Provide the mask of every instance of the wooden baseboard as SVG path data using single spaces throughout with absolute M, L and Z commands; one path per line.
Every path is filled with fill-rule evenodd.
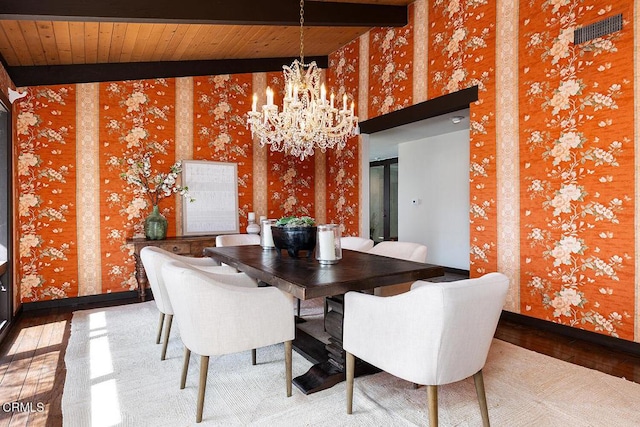
M 72 307 L 81 309 L 85 306 L 103 303 L 109 303 L 124 300 L 132 300 L 138 298 L 138 291 L 133 291 L 115 292 L 104 294 L 85 296 L 51 300 L 23 303 L 21 307 L 24 313 L 36 310 L 56 308 L 67 308 Z
M 594 332 L 563 325 L 513 312 L 503 311 L 500 320 L 508 321 L 557 334 L 574 339 L 602 346 L 612 350 L 625 352 L 636 356 L 640 356 L 640 343 L 613 337 Z

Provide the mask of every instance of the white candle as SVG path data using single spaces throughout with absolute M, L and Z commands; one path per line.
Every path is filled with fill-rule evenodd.
M 354 102 L 352 102 L 351 105 L 351 114 L 353 117 L 354 111 Z
M 343 96 L 343 111 L 346 111 L 347 109 L 347 96 L 345 93 Z
M 248 215 L 248 221 L 253 222 L 255 222 L 255 213 L 253 212 L 249 212 Z
M 324 84 L 322 84 L 321 87 L 321 103 L 324 104 L 326 100 L 326 89 Z
M 335 248 L 334 234 L 333 230 L 328 230 L 324 231 L 318 231 L 319 248 L 320 254 L 319 259 L 331 261 L 336 259 Z
M 262 236 L 263 241 L 262 244 L 263 247 L 275 247 L 271 227 L 271 223 L 267 221 L 263 223 Z
M 271 88 L 269 87 L 267 87 L 266 91 L 267 105 L 270 106 L 273 104 L 273 92 Z
M 252 112 L 256 112 L 257 108 L 257 94 L 255 94 L 253 95 Z
M 334 98 L 335 98 L 333 93 L 331 93 L 330 98 L 330 104 L 331 108 L 334 108 Z

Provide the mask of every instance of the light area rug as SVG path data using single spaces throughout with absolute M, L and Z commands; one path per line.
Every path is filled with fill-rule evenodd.
M 159 313 L 152 302 L 75 312 L 72 320 L 71 335 L 65 358 L 67 373 L 62 400 L 63 424 L 67 426 L 195 426 L 199 357 L 192 355 L 186 389 L 179 390 L 183 348 L 175 322 L 165 362 L 160 360 L 161 345 L 154 344 Z M 294 387 L 292 397 L 286 398 L 283 345 L 275 345 L 258 350 L 258 364 L 252 367 L 250 352 L 211 358 L 202 426 L 399 426 L 428 425 L 426 388 L 414 389 L 411 384 L 383 372 L 355 379 L 354 413 L 347 416 L 345 384 L 341 383 L 330 389 L 306 396 Z M 494 339 L 484 372 L 490 419 L 493 427 L 542 426 L 640 426 L 640 385 L 552 358 Z M 472 379 L 439 387 L 439 413 L 441 426 L 478 426 L 482 424 Z M 294 377 L 307 371 L 311 364 L 294 351 L 293 362 Z

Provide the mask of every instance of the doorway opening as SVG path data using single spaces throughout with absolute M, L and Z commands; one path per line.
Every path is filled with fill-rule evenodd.
M 478 100 L 478 87 L 474 86 L 361 122 L 361 133 L 365 135 L 363 155 L 368 156 L 370 168 L 369 179 L 363 190 L 368 192 L 368 211 L 363 219 L 364 224 L 369 223 L 368 227 L 375 242 L 388 238 L 425 244 L 427 248 L 427 262 L 442 265 L 446 269 L 468 273 L 470 259 L 469 176 L 469 160 L 470 104 Z M 376 170 L 373 166 L 392 159 L 396 168 L 395 182 L 399 183 L 395 193 L 391 190 L 391 171 L 387 181 L 386 194 L 396 200 L 385 206 L 385 186 L 376 182 L 384 182 L 385 169 Z M 385 234 L 384 221 L 389 221 L 389 235 Z M 395 231 L 390 229 L 393 222 L 397 223 Z
M 383 241 L 398 240 L 398 158 L 393 158 L 384 160 L 370 162 L 369 175 L 370 227 L 370 238 L 376 243 Z

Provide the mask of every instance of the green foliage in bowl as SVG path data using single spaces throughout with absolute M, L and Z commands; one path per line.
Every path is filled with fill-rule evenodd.
M 287 217 L 283 217 L 277 220 L 275 225 L 277 226 L 289 228 L 292 227 L 311 227 L 315 226 L 315 219 L 308 216 L 303 216 L 299 217 L 293 216 L 289 216 Z

